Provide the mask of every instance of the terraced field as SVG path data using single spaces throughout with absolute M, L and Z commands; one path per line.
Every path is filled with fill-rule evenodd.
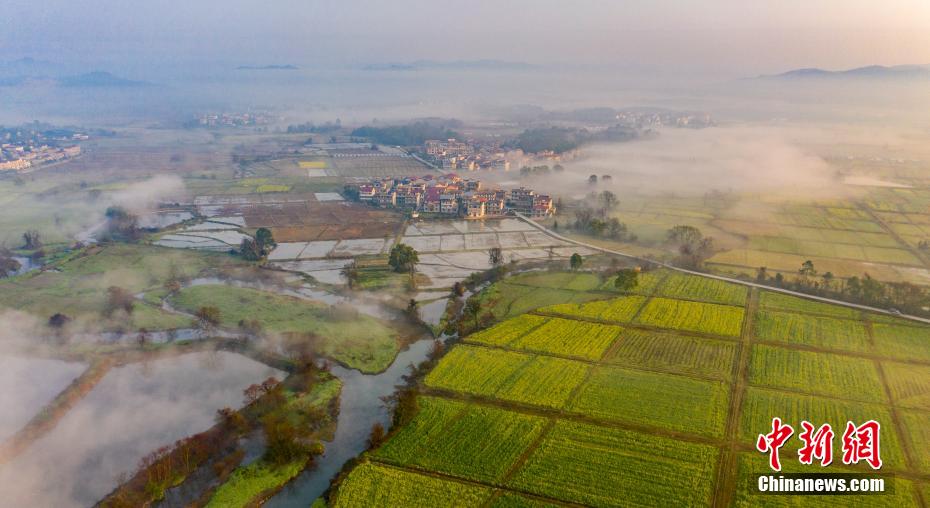
M 567 300 L 502 322 L 454 344 L 421 383 L 418 411 L 410 422 L 392 431 L 384 445 L 366 455 L 330 497 L 334 507 L 376 503 L 387 506 L 560 506 L 566 503 L 594 506 L 835 506 L 836 499 L 757 496 L 748 491 L 751 475 L 767 470 L 765 455 L 752 451 L 758 434 L 770 431 L 774 415 L 799 430 L 803 420 L 841 430 L 847 421 L 861 423 L 873 419 L 880 423 L 883 472 L 895 473 L 893 495 L 844 498 L 858 506 L 925 506 L 930 464 L 930 327 L 757 290 L 742 296 L 742 306 L 713 302 L 736 302 L 738 292 L 675 275 L 656 287 L 657 296 L 632 295 L 581 303 Z M 806 471 L 796 460 L 796 436 L 781 452 L 785 472 Z M 868 466 L 843 466 L 837 436 L 834 442 L 834 465 L 816 472 L 868 471 Z

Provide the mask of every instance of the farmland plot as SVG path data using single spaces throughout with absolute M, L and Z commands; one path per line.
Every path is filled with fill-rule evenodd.
M 492 482 L 499 481 L 520 455 L 542 431 L 546 419 L 504 410 L 473 405 L 439 398 L 420 397 L 420 411 L 411 423 L 405 427 L 376 452 L 377 456 L 389 462 L 415 466 L 475 480 Z
M 763 345 L 755 345 L 752 350 L 749 369 L 749 383 L 756 385 L 783 388 L 819 395 L 832 396 L 872 402 L 887 402 L 879 379 L 879 375 L 872 360 L 815 352 L 793 350 Z
M 724 305 L 694 302 L 661 298 L 653 298 L 646 305 L 635 321 L 647 325 L 659 327 L 728 336 L 739 336 L 744 312 L 742 308 Z
M 510 484 L 516 488 L 558 499 L 595 506 L 613 506 L 622 501 L 629 505 L 652 506 L 703 506 L 710 502 L 718 451 L 710 446 L 680 442 L 661 437 L 646 435 L 624 430 L 603 428 L 579 423 L 559 421 L 529 458 L 526 465 L 516 473 Z
M 760 291 L 759 307 L 766 310 L 776 310 L 790 312 L 818 314 L 829 316 L 852 319 L 858 319 L 861 313 L 860 311 L 850 308 L 837 305 L 832 305 L 802 298 L 769 291 Z
M 603 360 L 608 363 L 668 371 L 693 373 L 722 380 L 730 380 L 737 351 L 737 346 L 735 342 L 703 338 L 680 336 L 668 333 L 626 329 L 621 333 L 617 347 Z
M 866 330 L 862 322 L 826 317 L 819 317 L 774 311 L 760 311 L 756 314 L 755 327 L 755 334 L 759 339 L 785 343 L 806 345 L 831 349 L 864 352 L 871 351 Z
M 675 298 L 685 298 L 709 302 L 742 306 L 746 304 L 747 288 L 743 286 L 703 277 L 692 276 L 676 272 L 673 272 L 666 278 L 657 291 L 657 295 Z
M 425 378 L 426 386 L 492 397 L 508 378 L 519 370 L 532 359 L 530 355 L 475 346 L 461 345 L 453 348 Z
M 728 403 L 728 385 L 721 382 L 703 381 L 680 376 L 636 371 L 612 367 L 601 367 L 596 369 L 569 406 L 571 411 L 597 417 L 655 426 L 683 432 L 688 432 L 710 436 L 722 436 Z
M 872 327 L 875 349 L 878 354 L 892 358 L 930 361 L 930 327 L 902 326 L 879 323 L 874 323 Z
M 509 379 L 504 384 L 496 393 L 495 397 L 506 400 L 560 409 L 564 406 L 573 390 L 583 381 L 591 367 L 585 363 L 557 358 L 540 356 L 535 358 Z
M 541 308 L 539 311 L 573 317 L 590 318 L 622 323 L 630 322 L 645 302 L 647 298 L 640 296 L 628 296 L 614 299 L 582 303 L 569 303 L 553 305 Z
M 546 322 L 549 318 L 528 314 L 524 314 L 515 318 L 503 322 L 488 329 L 470 335 L 465 339 L 470 342 L 477 342 L 492 345 L 505 345 Z
M 478 506 L 491 497 L 493 492 L 490 488 L 441 479 L 421 474 L 405 471 L 387 466 L 364 463 L 356 467 L 341 484 L 330 506 L 334 508 L 361 506 L 400 506 L 412 508 L 433 508 L 437 506 Z
M 902 407 L 930 410 L 930 367 L 921 365 L 913 365 L 890 362 L 882 362 L 888 386 L 895 404 Z
M 899 414 L 904 431 L 903 438 L 913 451 L 913 455 L 916 460 L 917 466 L 923 473 L 930 473 L 930 413 L 921 411 L 909 410 L 900 410 Z
M 829 398 L 779 392 L 761 388 L 748 387 L 744 398 L 740 426 L 740 438 L 748 444 L 754 444 L 758 434 L 770 432 L 773 417 L 780 417 L 784 423 L 789 424 L 796 430 L 801 428 L 801 421 L 806 420 L 818 426 L 829 422 L 835 429 L 843 429 L 847 421 L 862 423 L 873 419 L 882 424 L 881 433 L 881 450 L 882 458 L 888 468 L 904 468 L 903 454 L 889 409 L 885 405 L 837 400 Z M 834 446 L 834 462 L 841 462 L 841 448 Z M 791 438 L 794 442 L 799 443 L 795 438 Z
M 666 276 L 667 272 L 664 270 L 653 270 L 639 273 L 636 287 L 630 293 L 649 296 L 653 294 L 656 289 Z M 601 285 L 600 289 L 612 291 L 615 290 L 615 278 L 609 278 Z
M 511 342 L 510 347 L 524 350 L 592 360 L 600 359 L 622 329 L 616 326 L 570 320 L 558 318 L 553 318 L 537 328 Z

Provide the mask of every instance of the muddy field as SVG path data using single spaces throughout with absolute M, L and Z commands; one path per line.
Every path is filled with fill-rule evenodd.
M 402 222 L 400 214 L 391 211 L 374 209 L 367 206 L 342 202 L 319 202 L 315 198 L 299 203 L 290 203 L 278 206 L 251 206 L 242 210 L 248 228 L 267 227 L 271 229 L 277 242 L 299 242 L 327 240 L 339 240 L 388 237 L 396 234 Z

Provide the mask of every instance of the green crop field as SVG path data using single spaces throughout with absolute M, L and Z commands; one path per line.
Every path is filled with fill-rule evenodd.
M 541 308 L 540 312 L 562 315 L 570 317 L 589 318 L 621 323 L 630 322 L 645 302 L 646 298 L 642 296 L 627 296 L 613 299 L 583 303 L 564 303 Z
M 422 396 L 419 400 L 420 411 L 412 422 L 377 451 L 378 457 L 392 463 L 415 466 L 473 480 L 493 482 L 500 480 L 521 454 L 542 431 L 545 422 L 543 418 L 497 409 L 477 406 L 449 400 Z
M 620 504 L 646 506 L 699 506 L 709 504 L 716 464 L 717 450 L 710 446 L 680 442 L 661 437 L 570 422 L 558 422 L 528 459 L 526 465 L 515 474 L 509 485 L 547 497 L 595 506 L 610 506 Z
M 637 323 L 658 327 L 728 336 L 739 336 L 744 312 L 742 308 L 730 306 L 669 299 L 665 298 L 653 298 L 646 305 L 636 319 Z
M 904 434 L 903 438 L 905 442 L 914 451 L 913 455 L 917 463 L 917 467 L 924 473 L 930 473 L 930 413 L 920 411 L 904 409 L 899 411 L 899 415 Z
M 621 334 L 617 345 L 603 360 L 608 363 L 676 372 L 692 373 L 723 380 L 730 379 L 737 352 L 737 346 L 735 342 L 703 338 L 680 336 L 669 333 L 646 331 L 626 328 Z
M 871 350 L 866 329 L 862 322 L 857 321 L 773 311 L 760 311 L 756 314 L 755 327 L 755 336 L 762 340 L 804 345 L 830 349 L 861 352 L 867 352 Z
M 467 337 L 469 341 L 492 345 L 505 345 L 518 338 L 546 322 L 549 318 L 529 314 L 525 314 L 498 324 L 490 328 L 472 334 Z
M 755 385 L 789 389 L 818 395 L 833 396 L 871 402 L 887 402 L 876 368 L 872 360 L 823 353 L 795 350 L 763 345 L 755 345 L 752 350 L 749 369 L 749 382 Z
M 363 502 L 427 503 L 413 494 L 432 499 L 434 482 L 468 492 L 453 502 L 439 497 L 433 504 L 539 507 L 572 503 L 594 506 L 704 506 L 726 499 L 734 506 L 797 506 L 797 497 L 753 496 L 747 486 L 752 474 L 766 470 L 765 454 L 750 451 L 759 433 L 769 432 L 775 415 L 794 427 L 795 435 L 781 452 L 785 471 L 868 471 L 868 465 L 842 466 L 840 445 L 834 443 L 834 465 L 827 469 L 801 467 L 795 458 L 802 419 L 818 426 L 829 422 L 840 437 L 847 421 L 862 423 L 873 419 L 881 423 L 881 453 L 886 472 L 898 473 L 894 495 L 854 498 L 857 506 L 921 506 L 915 493 L 926 484 L 915 475 L 930 473 L 930 368 L 922 364 L 930 355 L 930 329 L 908 321 L 764 291 L 751 301 L 743 288 L 661 274 L 656 296 L 633 295 L 583 302 L 573 299 L 585 292 L 564 290 L 563 300 L 465 337 L 445 354 L 423 380 L 427 395 L 419 395 L 419 411 L 379 448 L 365 455 L 370 462 L 356 467 L 330 499 L 346 507 L 346 486 Z M 732 440 L 737 442 L 735 468 L 718 471 L 720 454 Z M 747 302 L 758 302 L 751 337 L 741 337 Z M 577 279 L 564 274 L 548 279 L 534 273 L 534 289 L 558 280 L 567 284 Z M 802 500 L 817 507 L 837 500 L 811 497 Z M 740 405 L 731 407 L 735 393 L 741 393 Z M 428 479 L 429 485 L 413 486 L 420 477 Z M 717 491 L 721 480 L 729 491 Z
M 679 431 L 712 436 L 722 436 L 727 408 L 729 386 L 721 382 L 707 381 L 678 376 L 630 370 L 614 367 L 599 367 L 593 372 L 590 378 L 581 388 L 569 407 L 571 411 L 601 418 L 638 423 Z
M 891 395 L 897 405 L 910 408 L 930 410 L 930 366 L 920 365 L 913 365 L 891 362 L 882 362 Z
M 490 488 L 443 479 L 371 463 L 363 463 L 354 469 L 352 473 L 343 481 L 330 505 L 334 508 L 368 506 L 391 506 L 415 508 L 434 508 L 438 506 L 479 506 L 492 496 L 493 492 Z
M 735 305 L 741 306 L 745 304 L 748 292 L 746 287 L 708 278 L 688 275 L 677 272 L 672 272 L 656 291 L 656 295 L 674 298 L 683 298 L 708 302 Z
M 666 270 L 653 270 L 639 273 L 637 277 L 637 285 L 630 293 L 651 296 L 653 293 L 669 272 Z M 615 291 L 615 278 L 608 278 L 600 287 L 601 290 Z
M 425 378 L 426 385 L 431 387 L 445 389 L 478 395 L 491 396 L 500 388 L 507 378 L 513 375 L 532 360 L 532 355 L 513 352 L 496 350 L 474 346 L 462 345 L 453 348 Z
M 775 292 L 769 291 L 760 291 L 759 307 L 766 310 L 775 310 L 788 312 L 818 314 L 828 316 L 851 319 L 859 319 L 861 312 L 855 309 L 828 304 Z
M 930 328 L 911 326 L 902 326 L 880 323 L 873 323 L 872 330 L 876 353 L 888 357 L 905 360 L 921 360 L 930 363 Z
M 572 392 L 584 379 L 591 368 L 589 365 L 576 361 L 541 356 L 535 358 L 515 375 L 509 378 L 495 394 L 496 398 L 512 401 L 555 408 L 559 409 L 563 408 Z
M 592 293 L 562 289 L 549 289 L 541 290 L 535 287 L 519 284 L 512 284 L 505 281 L 501 281 L 494 284 L 477 296 L 482 308 L 493 315 L 495 319 L 500 320 L 518 316 L 538 308 L 564 302 L 584 302 L 604 298 L 604 294 Z
M 621 331 L 621 327 L 557 318 L 553 318 L 545 323 L 511 342 L 508 347 L 524 350 L 592 360 L 600 359 Z
M 772 417 L 778 417 L 797 430 L 801 428 L 801 421 L 806 420 L 817 426 L 827 423 L 831 424 L 836 434 L 841 435 L 847 421 L 852 421 L 860 424 L 873 419 L 882 424 L 881 433 L 881 451 L 883 460 L 888 467 L 898 469 L 904 468 L 904 458 L 899 439 L 895 430 L 890 410 L 884 405 L 845 401 L 829 398 L 788 393 L 759 388 L 749 387 L 744 397 L 740 427 L 740 436 L 748 444 L 753 445 L 758 434 L 771 432 Z M 840 462 L 840 447 L 834 447 L 835 462 Z
M 269 490 L 279 488 L 296 476 L 302 471 L 306 463 L 306 459 L 299 459 L 284 465 L 274 465 L 263 460 L 259 460 L 247 466 L 237 468 L 226 483 L 220 486 L 207 505 L 208 508 L 227 508 L 251 506 L 254 499 Z

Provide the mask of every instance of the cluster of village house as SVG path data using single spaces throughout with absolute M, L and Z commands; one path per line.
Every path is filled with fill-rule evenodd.
M 34 166 L 78 156 L 81 152 L 80 146 L 56 147 L 46 145 L 36 146 L 29 146 L 5 143 L 0 146 L 0 171 L 24 171 Z
M 475 145 L 453 139 L 446 140 L 427 140 L 424 145 L 424 150 L 427 155 L 440 162 L 443 170 L 452 170 L 475 171 L 482 170 L 509 171 L 510 165 L 505 152 L 497 146 Z
M 475 218 L 502 216 L 511 211 L 519 212 L 531 217 L 546 217 L 554 214 L 555 209 L 552 198 L 523 187 L 510 190 L 484 188 L 480 180 L 464 179 L 452 174 L 435 177 L 431 176 L 381 179 L 358 185 L 356 189 L 359 200 L 381 207 L 399 208 L 417 212 L 442 214 Z

